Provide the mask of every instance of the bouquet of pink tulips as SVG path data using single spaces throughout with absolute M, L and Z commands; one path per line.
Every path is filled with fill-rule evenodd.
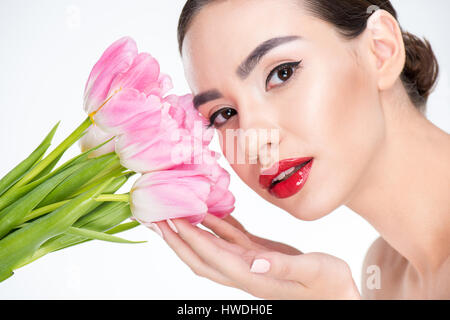
M 148 225 L 154 222 L 175 218 L 186 218 L 192 224 L 199 224 L 208 212 L 222 218 L 234 210 L 235 198 L 229 190 L 230 175 L 217 162 L 218 154 L 208 149 L 214 132 L 207 128 L 207 122 L 192 105 L 192 95 L 178 96 L 165 94 L 173 87 L 170 77 L 161 73 L 158 62 L 148 53 L 138 53 L 135 41 L 127 36 L 113 43 L 103 54 L 92 70 L 85 87 L 84 109 L 88 117 L 62 142 L 47 155 L 57 124 L 33 152 L 0 180 L 0 282 L 11 276 L 14 270 L 52 252 L 94 239 L 122 243 L 138 243 L 119 238 L 115 234 L 135 227 L 141 224 Z M 81 154 L 59 165 L 59 161 L 67 149 L 78 141 L 81 147 Z M 124 194 L 115 194 L 134 174 L 140 174 L 130 191 Z

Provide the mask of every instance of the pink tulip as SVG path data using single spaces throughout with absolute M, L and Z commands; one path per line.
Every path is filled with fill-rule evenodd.
M 116 145 L 116 150 L 121 160 L 122 165 L 134 171 L 142 173 L 169 169 L 187 160 L 201 152 L 203 147 L 211 142 L 213 130 L 204 131 L 205 121 L 194 108 L 192 104 L 192 95 L 187 95 L 180 97 L 173 95 L 162 99 L 153 95 L 147 96 L 135 89 L 129 88 L 122 90 L 116 94 L 100 109 L 93 116 L 94 122 L 103 130 L 117 136 Z
M 233 195 L 229 190 L 230 178 L 230 174 L 223 168 L 220 165 L 217 161 L 220 155 L 206 148 L 203 154 L 204 159 L 203 163 L 196 165 L 198 170 L 202 172 L 210 179 L 212 187 L 206 203 L 208 207 L 208 212 L 215 215 L 220 218 L 223 218 L 234 210 L 235 197 Z
M 133 186 L 130 192 L 130 207 L 134 218 L 142 224 L 147 225 L 153 222 L 177 218 L 186 218 L 192 224 L 196 224 L 202 221 L 208 210 L 206 203 L 211 188 L 209 179 L 200 174 L 196 171 L 184 170 L 165 170 L 146 174 L 140 177 Z
M 85 87 L 84 104 L 84 108 L 87 113 L 92 116 L 107 103 L 115 95 L 122 90 L 131 88 L 136 90 L 146 96 L 153 95 L 162 96 L 173 87 L 172 82 L 169 76 L 164 74 L 160 74 L 160 70 L 159 63 L 148 53 L 138 53 L 135 41 L 129 37 L 123 37 L 115 42 L 107 48 L 92 70 Z
M 219 179 L 217 183 L 212 185 L 212 188 L 210 194 L 206 203 L 208 207 L 208 212 L 220 218 L 223 218 L 230 214 L 235 208 L 235 198 L 233 194 L 228 189 L 230 181 L 230 177 L 228 173 L 224 173 Z
M 211 184 L 211 191 L 208 197 L 206 204 L 208 207 L 208 212 L 217 216 L 222 219 L 234 210 L 235 196 L 228 190 L 230 182 L 230 174 L 216 161 L 220 158 L 220 154 L 208 149 L 207 147 L 204 147 L 201 154 L 194 156 L 190 159 L 190 163 L 184 163 L 174 167 L 174 170 L 191 170 L 196 171 L 208 178 Z
M 156 95 L 162 97 L 169 91 L 173 88 L 173 84 L 171 79 L 170 76 L 161 73 L 159 76 L 157 81 L 154 85 L 149 91 L 149 94 Z
M 80 139 L 79 144 L 82 152 L 84 152 L 99 145 L 112 138 L 114 135 L 111 134 L 104 131 L 95 125 L 91 125 L 87 130 L 87 133 Z M 114 139 L 113 139 L 101 147 L 93 151 L 89 155 L 89 157 L 97 157 L 104 154 L 112 152 L 115 150 L 115 143 Z
M 130 193 L 130 200 L 133 217 L 143 224 L 148 225 L 153 222 L 176 218 L 186 218 L 193 225 L 200 223 L 208 212 L 220 218 L 224 218 L 234 210 L 235 197 L 228 189 L 231 175 L 216 162 L 217 153 L 204 149 L 205 162 L 200 164 L 182 164 L 171 170 L 160 171 L 146 174 L 137 180 Z
M 168 113 L 169 105 L 165 105 L 161 111 L 160 118 L 153 117 L 151 113 L 146 116 L 137 117 L 138 121 L 134 122 L 132 130 L 124 131 L 118 137 L 116 143 L 116 151 L 120 158 L 122 165 L 136 172 L 145 173 L 160 170 L 165 170 L 170 169 L 178 165 L 191 158 L 193 153 L 192 140 L 188 131 L 179 128 L 175 120 L 172 119 Z
M 131 66 L 127 71 L 119 74 L 113 79 L 110 89 L 110 93 L 118 91 L 122 88 L 132 88 L 143 93 L 147 96 L 157 87 L 160 74 L 160 68 L 158 63 L 149 53 L 140 53 L 135 57 Z
M 93 117 L 94 122 L 104 131 L 116 135 L 123 134 L 142 129 L 149 128 L 159 127 L 161 122 L 161 115 L 162 105 L 161 100 L 158 96 L 151 95 L 147 97 L 144 93 L 132 88 L 126 88 L 114 95 L 102 108 L 97 111 Z
M 207 148 L 213 137 L 214 129 L 205 130 L 209 122 L 194 107 L 191 93 L 180 97 L 174 94 L 163 97 L 173 86 L 169 75 L 161 74 L 158 62 L 148 53 L 138 53 L 135 41 L 127 36 L 113 43 L 103 54 L 92 70 L 85 87 L 84 106 L 85 110 L 93 120 L 93 124 L 80 142 L 83 151 L 93 147 L 115 136 L 115 139 L 96 151 L 93 155 L 100 155 L 114 150 L 119 155 L 122 165 L 128 169 L 144 174 L 135 183 L 130 193 L 130 203 L 134 218 L 144 224 L 174 218 L 186 218 L 193 224 L 200 223 L 208 212 L 222 218 L 234 210 L 235 198 L 229 190 L 230 176 L 217 162 L 218 154 Z
M 209 145 L 214 135 L 214 131 L 212 128 L 207 130 L 206 128 L 209 122 L 199 112 L 193 105 L 193 98 L 192 94 L 187 94 L 182 96 L 178 96 L 173 94 L 164 98 L 163 101 L 169 103 L 171 107 L 169 112 L 172 118 L 177 121 L 178 127 L 185 129 L 196 139 L 200 141 L 202 145 Z
M 137 47 L 135 41 L 129 37 L 123 37 L 115 42 L 107 48 L 92 70 L 85 86 L 84 101 L 84 108 L 87 114 L 94 112 L 101 106 L 108 97 L 111 84 L 115 77 L 119 74 L 129 69 L 137 53 Z

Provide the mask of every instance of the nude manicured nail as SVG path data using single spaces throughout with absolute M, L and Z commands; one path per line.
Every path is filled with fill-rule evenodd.
M 257 273 L 266 273 L 270 268 L 270 262 L 264 259 L 255 259 L 251 267 L 250 272 Z
M 147 226 L 156 233 L 162 238 L 164 238 L 163 235 L 162 231 L 160 229 L 156 223 L 151 223 L 151 224 Z
M 169 226 L 173 232 L 178 233 L 178 231 L 174 223 L 169 219 L 166 220 Z

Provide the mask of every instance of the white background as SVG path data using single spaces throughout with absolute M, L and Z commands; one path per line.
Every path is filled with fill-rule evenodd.
M 107 46 L 120 37 L 128 35 L 136 40 L 140 51 L 150 52 L 160 63 L 162 72 L 167 73 L 172 77 L 175 87 L 172 93 L 187 94 L 188 90 L 177 49 L 176 30 L 178 19 L 184 0 L 75 1 L 59 0 L 47 1 L 1 0 L 0 5 L 0 153 L 0 177 L 30 153 L 55 123 L 62 120 L 54 142 L 58 143 L 85 118 L 82 108 L 82 96 L 85 82 L 93 65 Z M 149 240 L 144 244 L 133 245 L 91 242 L 50 254 L 17 271 L 14 276 L 0 284 L 0 299 L 252 299 L 253 297 L 241 291 L 219 285 L 207 279 L 197 277 L 155 233 L 141 226 L 120 235 L 131 240 Z M 319 221 L 305 222 L 298 220 L 259 197 L 241 181 L 222 158 L 221 163 L 232 175 L 231 189 L 237 200 L 234 215 L 252 232 L 260 236 L 287 243 L 305 252 L 318 251 L 338 256 L 348 262 L 351 267 L 356 283 L 360 286 L 361 266 L 366 251 L 378 233 L 364 220 L 347 208 L 342 207 Z M 416 0 L 397 0 L 393 2 L 399 14 L 400 23 L 405 29 L 430 40 L 441 66 L 441 80 L 429 103 L 428 118 L 446 132 L 450 132 L 450 49 L 448 36 L 450 4 L 447 0 L 420 1 Z M 78 153 L 77 147 L 72 147 L 63 160 Z M 211 148 L 220 151 L 216 138 Z

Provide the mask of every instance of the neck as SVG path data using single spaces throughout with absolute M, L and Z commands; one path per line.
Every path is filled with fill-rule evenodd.
M 449 168 L 450 158 L 450 135 L 436 127 L 413 106 L 405 93 L 399 103 L 398 95 L 402 90 L 398 87 L 396 92 L 384 93 L 381 98 L 386 127 L 384 140 L 365 174 L 360 181 L 346 205 L 367 220 L 393 248 L 409 261 L 414 268 L 423 276 L 437 271 L 448 258 L 450 250 L 449 232 L 450 226 L 450 172 Z

